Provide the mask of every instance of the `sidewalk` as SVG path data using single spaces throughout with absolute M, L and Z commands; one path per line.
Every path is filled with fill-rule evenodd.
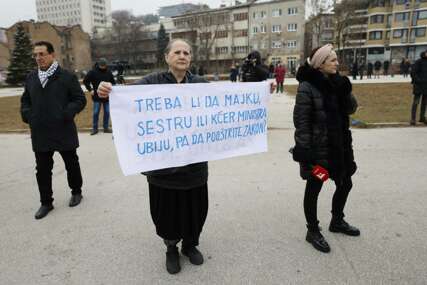
M 165 246 L 156 235 L 150 216 L 148 190 L 145 178 L 139 175 L 124 177 L 120 171 L 111 135 L 101 133 L 95 136 L 81 132 L 79 154 L 84 180 L 82 204 L 75 208 L 67 207 L 69 195 L 63 163 L 59 155 L 55 153 L 54 185 L 55 209 L 45 218 L 36 222 L 33 216 L 39 205 L 34 170 L 34 159 L 28 134 L 0 134 L 0 180 L 0 225 L 1 233 L 0 254 L 0 283 L 9 285 L 56 284 L 82 285 L 151 284 L 357 284 L 425 284 L 427 277 L 427 211 L 425 204 L 427 197 L 425 171 L 427 152 L 427 128 L 353 130 L 355 154 L 359 169 L 354 178 L 354 189 L 350 195 L 346 212 L 348 221 L 360 227 L 362 235 L 356 238 L 331 233 L 327 230 L 333 189 L 332 183 L 328 182 L 319 199 L 319 217 L 324 234 L 333 249 L 329 255 L 316 252 L 305 240 L 305 224 L 302 206 L 304 183 L 299 177 L 299 169 L 287 151 L 293 144 L 293 131 L 291 125 L 291 97 L 273 94 L 270 106 L 269 149 L 267 153 L 210 162 L 209 200 L 209 214 L 200 242 L 200 250 L 205 254 L 205 265 L 192 266 L 187 259 L 182 258 L 182 271 L 176 276 L 168 275 L 165 269 Z

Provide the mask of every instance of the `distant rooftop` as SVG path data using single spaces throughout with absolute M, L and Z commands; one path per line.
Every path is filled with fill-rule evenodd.
M 170 18 L 171 17 L 179 16 L 186 13 L 198 11 L 207 10 L 209 9 L 209 6 L 204 4 L 200 4 L 182 3 L 183 4 L 179 4 L 173 5 L 160 7 L 158 12 L 160 17 Z

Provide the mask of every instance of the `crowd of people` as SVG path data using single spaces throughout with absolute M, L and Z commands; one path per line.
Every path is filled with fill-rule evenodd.
M 339 61 L 332 45 L 326 45 L 313 50 L 309 58 L 295 73 L 299 83 L 294 110 L 295 144 L 292 150 L 292 158 L 299 163 L 301 178 L 306 180 L 303 208 L 307 225 L 306 241 L 321 252 L 330 252 L 330 247 L 320 230 L 317 214 L 317 200 L 324 183 L 329 178 L 334 181 L 336 188 L 332 201 L 329 231 L 350 236 L 360 236 L 360 230 L 345 221 L 344 209 L 353 186 L 352 178 L 357 169 L 353 152 L 349 115 L 356 111 L 357 103 L 352 93 L 352 85 L 347 77 L 338 73 Z M 36 174 L 41 206 L 35 214 L 35 219 L 43 219 L 53 208 L 52 173 L 54 152 L 59 152 L 65 164 L 69 186 L 71 190 L 70 207 L 78 206 L 83 197 L 82 192 L 83 182 L 77 150 L 79 146 L 78 135 L 74 118 L 86 106 L 86 98 L 75 75 L 59 66 L 51 43 L 43 41 L 35 43 L 34 54 L 38 68 L 28 75 L 21 101 L 22 120 L 30 125 L 32 146 L 35 156 Z M 204 257 L 197 247 L 208 213 L 208 162 L 200 162 L 183 166 L 144 172 L 148 185 L 151 216 L 158 236 L 162 239 L 166 247 L 166 269 L 171 274 L 177 274 L 181 269 L 178 243 L 182 242 L 181 252 L 194 265 L 203 265 Z M 204 78 L 205 70 L 201 68 L 195 73 L 191 72 L 192 49 L 190 44 L 181 38 L 170 41 L 165 51 L 165 60 L 168 66 L 166 71 L 149 74 L 134 85 L 159 84 L 177 84 L 210 83 Z M 98 119 L 101 105 L 104 111 L 103 131 L 109 134 L 109 108 L 108 99 L 116 80 L 108 69 L 106 60 L 102 59 L 84 79 L 84 84 L 91 93 L 94 102 L 92 136 L 98 132 Z M 245 59 L 242 66 L 231 66 L 230 81 L 257 82 L 267 80 L 274 73 L 276 84 L 276 92 L 283 92 L 283 84 L 287 70 L 280 62 L 272 69 L 263 63 L 259 52 L 253 51 Z M 424 91 L 427 87 L 427 57 L 423 54 L 413 67 L 415 106 L 421 98 L 424 105 L 420 119 L 424 121 L 425 101 Z

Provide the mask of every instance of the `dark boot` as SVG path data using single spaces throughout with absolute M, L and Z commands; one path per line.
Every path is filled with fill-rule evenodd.
M 183 247 L 181 250 L 182 254 L 188 257 L 190 261 L 193 265 L 199 265 L 203 264 L 204 260 L 202 253 L 194 246 L 190 247 Z
M 41 206 L 38 211 L 37 211 L 35 215 L 35 219 L 41 219 L 43 218 L 54 208 L 52 204 L 48 204 L 50 205 L 41 205 Z
M 313 247 L 318 250 L 322 252 L 326 253 L 330 252 L 330 248 L 329 245 L 320 232 L 320 228 L 310 228 L 308 225 L 308 229 L 306 237 L 306 241 L 312 244 Z
M 346 235 L 353 236 L 359 236 L 360 234 L 360 230 L 355 227 L 348 224 L 344 219 L 340 219 L 332 218 L 329 228 L 329 231 L 337 233 L 342 233 Z
M 173 274 L 179 273 L 181 269 L 179 259 L 179 255 L 178 248 L 174 245 L 169 245 L 167 246 L 166 259 L 166 268 L 168 272 L 168 273 Z
M 98 131 L 97 129 L 93 129 L 90 134 L 91 135 L 95 135 L 99 132 Z
M 74 194 L 76 195 L 72 195 L 69 202 L 69 207 L 74 207 L 80 204 L 81 201 L 83 197 L 81 194 Z

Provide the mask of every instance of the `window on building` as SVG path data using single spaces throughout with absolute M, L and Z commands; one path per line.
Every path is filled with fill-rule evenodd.
M 373 32 L 369 32 L 369 39 L 372 40 L 381 40 L 382 38 L 382 31 L 371 31 Z
M 272 25 L 272 32 L 275 33 L 280 33 L 281 31 L 281 25 Z
M 288 24 L 287 30 L 289 31 L 287 32 L 293 32 L 297 31 L 297 24 L 295 23 L 290 23 L 292 24 Z
M 273 9 L 272 12 L 272 17 L 280 17 L 282 14 L 282 10 L 280 9 Z
M 280 41 L 273 41 L 272 43 L 272 47 L 273 49 L 277 49 L 282 47 L 282 42 Z
M 297 47 L 297 41 L 295 40 L 290 40 L 289 42 L 288 40 L 286 44 L 287 48 L 291 48 L 292 49 Z
M 295 71 L 297 64 L 297 58 L 295 57 L 288 57 L 287 60 L 287 67 L 291 72 Z
M 267 31 L 267 26 L 266 25 L 262 25 L 260 28 L 260 32 L 262 33 L 266 33 Z
M 408 33 L 408 29 L 397 29 L 393 31 L 393 38 L 406 38 Z
M 246 46 L 234 46 L 236 47 L 232 47 L 232 53 L 243 54 L 247 54 L 248 50 L 248 47 Z
M 216 38 L 227 38 L 228 36 L 228 31 L 224 30 L 226 31 L 217 31 L 215 32 Z
M 294 15 L 298 14 L 298 8 L 294 7 L 292 8 L 288 8 L 288 15 Z
M 248 13 L 236 13 L 238 14 L 233 14 L 234 20 L 235 21 L 240 21 L 247 20 L 248 18 Z
M 254 34 L 258 33 L 258 27 L 254 26 L 252 31 L 253 33 Z
M 228 52 L 228 47 L 216 47 L 215 50 L 216 54 L 227 54 Z
M 427 10 L 421 10 L 423 11 L 418 11 L 418 19 L 427 19 Z
M 370 17 L 370 23 L 372 24 L 379 23 L 383 23 L 384 21 L 384 15 L 374 15 Z
M 409 12 L 403 12 L 399 13 L 396 13 L 395 16 L 395 21 L 397 22 L 408 21 L 409 19 Z
M 415 36 L 416 37 L 425 37 L 426 33 L 426 28 L 424 27 L 420 28 L 417 28 L 413 29 Z
M 234 33 L 234 37 L 247 37 L 247 33 L 248 34 L 246 29 L 241 29 L 243 30 L 235 30 Z

